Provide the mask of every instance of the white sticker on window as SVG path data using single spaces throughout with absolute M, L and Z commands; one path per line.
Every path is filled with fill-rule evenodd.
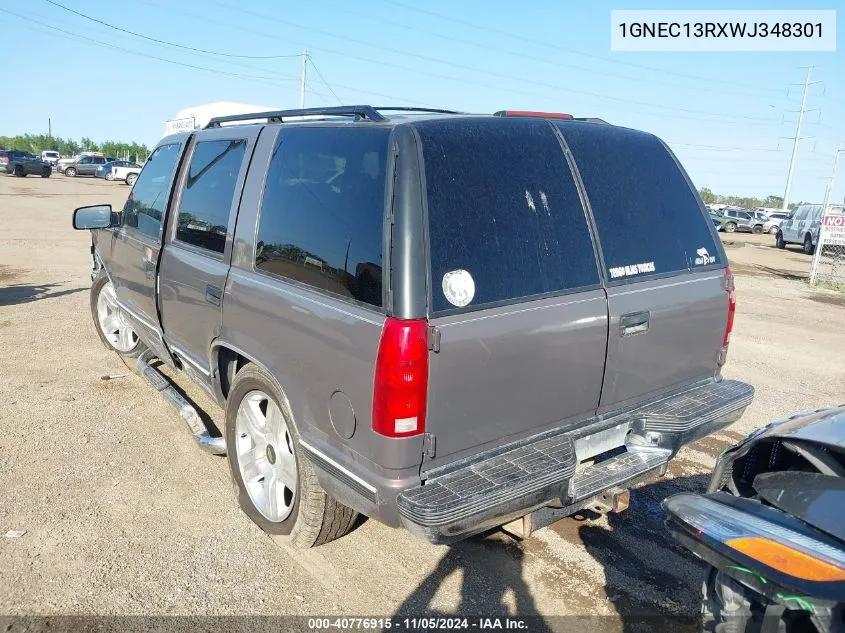
M 645 273 L 651 272 L 655 272 L 655 265 L 653 261 L 651 262 L 647 262 L 629 265 L 615 267 L 611 267 L 609 270 L 611 278 L 613 279 Z
M 716 259 L 714 255 L 710 255 L 706 248 L 703 247 L 696 250 L 698 257 L 693 261 L 697 265 L 706 265 L 714 263 Z
M 462 307 L 467 305 L 473 300 L 475 292 L 475 284 L 471 275 L 467 270 L 460 269 L 444 273 L 442 281 L 442 290 L 448 302 L 457 307 Z

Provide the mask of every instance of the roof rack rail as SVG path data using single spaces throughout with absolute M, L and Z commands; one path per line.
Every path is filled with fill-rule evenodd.
M 385 117 L 374 108 L 368 105 L 309 108 L 272 111 L 222 116 L 212 118 L 204 129 L 220 127 L 222 123 L 227 123 L 241 121 L 249 121 L 265 119 L 269 122 L 282 122 L 285 118 L 320 115 L 331 116 L 350 116 L 359 119 L 367 119 L 373 121 L 386 121 Z
M 465 114 L 464 112 L 446 109 L 420 107 L 386 106 L 388 107 L 380 106 L 375 106 L 374 109 L 378 111 L 388 111 L 411 112 L 433 113 L 446 114 Z

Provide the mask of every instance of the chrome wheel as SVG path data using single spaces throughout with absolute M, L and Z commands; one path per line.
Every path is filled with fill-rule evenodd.
M 97 299 L 97 310 L 98 324 L 104 337 L 113 348 L 122 353 L 127 353 L 131 351 L 138 345 L 139 341 L 137 334 L 125 321 L 121 315 L 117 305 L 114 288 L 109 281 L 101 289 Z
M 240 403 L 236 416 L 235 428 L 236 434 L 236 450 L 239 473 L 253 505 L 270 522 L 281 522 L 289 516 L 296 500 L 298 473 L 293 444 L 294 439 L 289 430 L 284 416 L 275 401 L 262 391 L 255 390 L 246 394 Z

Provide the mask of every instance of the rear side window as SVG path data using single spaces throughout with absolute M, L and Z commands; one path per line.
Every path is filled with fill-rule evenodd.
M 242 139 L 198 142 L 195 147 L 180 199 L 176 239 L 218 253 L 223 253 L 229 224 L 229 216 L 246 148 L 246 141 Z
M 572 153 L 584 184 L 598 232 L 609 281 L 627 280 L 680 271 L 723 262 L 707 217 L 701 211 L 699 201 L 673 157 L 658 139 L 651 135 L 613 126 L 574 122 L 558 122 L 559 127 Z
M 599 284 L 599 277 L 592 243 L 580 198 L 561 146 L 551 126 L 546 121 L 496 118 L 422 122 L 416 126 L 422 141 L 427 192 L 433 312 L 440 312 L 466 306 L 478 307 Z
M 382 304 L 383 231 L 385 179 L 389 130 L 384 128 L 346 127 L 292 127 L 281 130 L 268 170 L 259 221 L 255 266 L 263 272 L 303 283 L 334 294 L 378 307 Z
M 161 145 L 153 151 L 139 175 L 123 209 L 123 225 L 135 228 L 145 234 L 158 239 L 160 234 L 161 219 L 168 201 L 169 187 L 180 155 L 181 143 Z

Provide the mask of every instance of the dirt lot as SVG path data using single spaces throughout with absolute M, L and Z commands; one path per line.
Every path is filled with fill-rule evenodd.
M 726 375 L 755 384 L 758 395 L 742 420 L 728 430 L 684 450 L 663 479 L 634 491 L 630 510 L 620 515 L 563 521 L 520 543 L 498 532 L 450 547 L 432 545 L 369 520 L 339 541 L 311 551 L 296 551 L 260 532 L 237 508 L 225 460 L 202 453 L 172 409 L 99 342 L 89 314 L 89 236 L 71 230 L 71 211 L 76 206 L 104 202 L 121 206 L 129 188 L 119 184 L 80 178 L 22 179 L 1 175 L 0 180 L 0 394 L 0 531 L 26 530 L 22 538 L 0 538 L 0 614 L 343 614 L 374 615 L 469 612 L 479 614 L 605 615 L 606 629 L 623 629 L 627 617 L 644 612 L 694 618 L 703 568 L 667 538 L 658 502 L 678 490 L 702 490 L 719 451 L 754 428 L 788 412 L 841 402 L 845 363 L 841 333 L 845 304 L 843 295 L 812 291 L 803 281 L 811 260 L 797 251 L 776 251 L 771 236 L 732 235 L 727 249 L 737 278 L 738 310 Z M 221 412 L 202 397 L 197 400 L 217 422 Z

